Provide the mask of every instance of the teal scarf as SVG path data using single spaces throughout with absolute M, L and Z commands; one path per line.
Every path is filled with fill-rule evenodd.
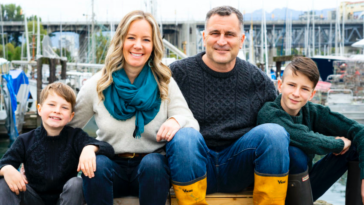
M 103 91 L 105 97 L 104 104 L 106 108 L 113 117 L 118 120 L 125 120 L 129 119 L 135 115 L 136 117 L 135 125 L 136 125 L 133 136 L 139 139 L 144 131 L 144 126 L 154 119 L 160 108 L 161 100 L 157 83 L 150 67 L 146 64 L 132 85 L 123 68 L 112 73 L 113 83 L 108 88 Z

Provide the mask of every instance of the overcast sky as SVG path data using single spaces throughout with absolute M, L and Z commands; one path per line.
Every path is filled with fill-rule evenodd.
M 162 21 L 179 19 L 180 20 L 203 20 L 208 10 L 214 7 L 224 5 L 230 5 L 238 8 L 241 12 L 249 13 L 263 8 L 263 1 L 265 11 L 270 12 L 276 8 L 283 8 L 288 7 L 297 10 L 308 10 L 313 8 L 318 10 L 337 7 L 341 0 L 254 0 L 170 0 L 155 0 L 157 3 L 157 18 Z M 86 21 L 90 21 L 91 7 L 92 0 L 5 0 L 1 0 L 2 4 L 14 3 L 21 6 L 26 16 L 37 15 L 41 17 L 43 22 L 48 21 Z M 118 22 L 127 12 L 138 9 L 146 10 L 145 3 L 152 0 L 94 0 L 94 10 L 97 21 L 104 21 L 112 19 Z M 356 2 L 361 0 L 352 0 L 349 2 Z

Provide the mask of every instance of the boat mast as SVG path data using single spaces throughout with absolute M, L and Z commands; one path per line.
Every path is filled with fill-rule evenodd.
M 338 43 L 339 37 L 338 38 L 339 31 L 338 33 L 339 25 L 339 6 L 337 1 L 336 15 L 335 30 L 335 56 L 338 56 Z
M 327 55 L 331 55 L 331 52 L 332 48 L 331 50 L 332 44 L 332 24 L 331 20 L 333 19 L 330 19 L 330 23 L 329 38 L 329 42 Z
M 305 50 L 306 57 L 307 56 L 309 57 L 310 56 L 309 49 L 309 34 L 310 28 L 309 30 L 310 25 L 309 27 L 310 17 L 310 10 L 308 10 L 307 13 L 307 22 L 306 33 L 305 31 L 306 35 Z
M 343 6 L 342 21 L 342 36 L 341 40 L 340 55 L 343 56 L 344 56 L 345 36 L 345 19 L 346 13 L 345 15 L 346 4 L 347 3 L 343 2 Z
M 253 35 L 253 27 L 252 14 L 251 16 L 251 25 L 249 33 L 250 40 L 249 43 L 250 48 L 249 55 L 249 59 L 250 63 L 255 64 L 254 54 Z
M 63 57 L 62 44 L 62 21 L 61 19 L 60 26 L 60 57 L 62 58 Z
M 2 37 L 3 51 L 3 56 L 5 60 L 5 47 L 4 34 L 3 21 L 2 17 L 2 13 L 1 6 L 0 7 L 0 20 L 2 31 Z
M 315 54 L 315 17 L 314 4 L 314 0 L 312 0 L 312 28 L 313 26 L 312 31 L 312 40 L 313 54 L 312 56 L 316 55 Z
M 33 26 L 32 30 L 33 28 L 32 35 L 32 60 L 36 59 L 35 58 L 35 27 L 34 20 L 35 16 L 33 14 L 32 20 Z
M 261 36 L 260 49 L 260 63 L 263 64 L 264 60 L 264 52 L 263 48 L 264 36 L 264 9 L 262 9 L 262 14 L 261 27 L 260 38 Z
M 91 56 L 92 56 L 91 62 L 94 63 L 95 63 L 95 44 L 94 29 L 94 16 L 95 18 L 94 9 L 94 0 L 92 0 L 92 15 L 91 13 L 92 19 L 91 35 L 92 41 L 92 49 L 91 53 L 92 52 Z
M 27 61 L 29 62 L 31 60 L 30 55 L 29 38 L 28 33 L 28 29 L 26 17 L 24 14 L 25 31 L 26 35 L 27 49 Z
M 264 38 L 265 42 L 264 40 L 265 52 L 265 63 L 266 61 L 265 66 L 267 75 L 270 76 L 270 70 L 268 65 L 269 65 L 268 53 L 267 38 L 267 34 L 266 21 L 266 17 L 265 12 L 263 9 L 264 17 L 264 34 L 265 40 Z
M 37 53 L 36 57 L 39 58 L 41 54 L 40 47 L 40 21 L 38 16 L 37 21 Z

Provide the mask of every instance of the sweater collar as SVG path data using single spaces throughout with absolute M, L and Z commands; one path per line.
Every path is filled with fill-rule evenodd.
M 66 132 L 67 132 L 66 126 L 63 128 L 59 135 L 55 136 L 49 136 L 48 137 L 47 132 L 42 124 L 40 124 L 42 125 L 38 127 L 35 131 L 35 136 L 39 139 L 54 140 L 58 140 L 62 139 L 62 136 L 67 136 Z
M 202 52 L 196 55 L 196 59 L 198 63 L 202 69 L 203 70 L 213 76 L 219 78 L 226 78 L 231 76 L 234 75 L 237 69 L 240 65 L 240 62 L 238 58 L 236 60 L 234 67 L 231 71 L 227 72 L 217 72 L 213 70 L 205 64 L 203 60 L 202 61 L 202 56 L 205 55 L 205 52 Z
M 287 113 L 287 115 L 289 115 L 295 123 L 302 123 L 303 121 L 303 117 L 308 111 L 308 104 L 311 102 L 307 102 L 301 109 L 299 112 L 300 113 L 296 116 L 292 116 Z M 281 105 L 281 101 L 282 95 L 280 94 L 275 100 L 274 102 L 278 107 L 284 111 L 283 107 Z

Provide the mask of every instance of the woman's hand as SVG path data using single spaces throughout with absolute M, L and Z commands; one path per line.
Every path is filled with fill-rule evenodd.
M 1 170 L 2 173 L 7 184 L 12 192 L 16 193 L 16 195 L 19 195 L 20 190 L 21 191 L 25 192 L 26 190 L 26 184 L 28 184 L 28 181 L 23 177 L 21 173 L 12 166 L 10 165 L 5 165 Z
M 77 170 L 78 171 L 82 170 L 83 174 L 88 177 L 91 178 L 95 177 L 94 176 L 94 172 L 96 171 L 96 154 L 95 154 L 98 150 L 99 148 L 96 146 L 92 145 L 88 145 L 84 147 L 80 156 L 79 162 Z
M 162 140 L 164 140 L 168 141 L 172 140 L 176 132 L 181 128 L 179 124 L 174 118 L 170 118 L 163 123 L 158 132 L 157 135 L 156 139 L 157 141 L 158 142 Z

